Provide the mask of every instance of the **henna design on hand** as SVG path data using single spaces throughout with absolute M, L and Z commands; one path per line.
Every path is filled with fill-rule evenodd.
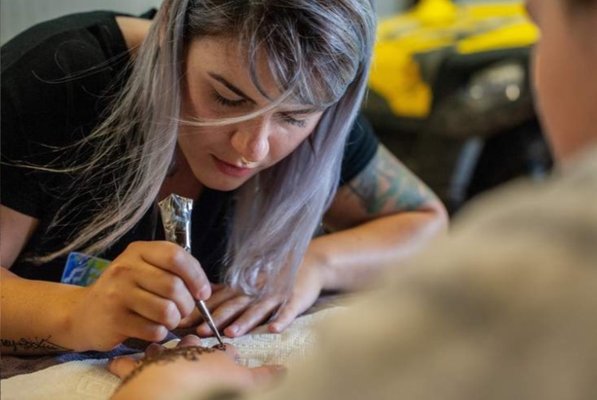
M 147 367 L 154 364 L 159 365 L 169 364 L 177 359 L 182 358 L 188 361 L 198 361 L 201 354 L 208 353 L 212 353 L 216 350 L 225 351 L 225 345 L 218 344 L 210 348 L 208 347 L 198 346 L 178 347 L 170 349 L 165 349 L 156 355 L 152 356 L 148 356 L 143 359 L 138 361 L 138 366 L 133 371 L 123 378 L 119 387 L 119 388 L 123 386 L 133 378 L 143 371 Z

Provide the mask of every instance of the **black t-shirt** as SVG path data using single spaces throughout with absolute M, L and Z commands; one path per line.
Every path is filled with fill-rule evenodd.
M 88 135 L 105 115 L 106 107 L 127 78 L 130 60 L 124 39 L 112 12 L 97 11 L 70 15 L 39 24 L 22 33 L 4 45 L 1 50 L 2 68 L 1 151 L 2 155 L 0 200 L 3 205 L 40 220 L 39 226 L 10 270 L 25 278 L 59 281 L 65 264 L 65 257 L 58 258 L 42 266 L 31 263 L 27 258 L 33 254 L 41 255 L 61 248 L 76 231 L 78 222 L 90 217 L 92 211 L 87 207 L 77 208 L 77 204 L 87 204 L 91 200 L 84 195 L 76 197 L 74 219 L 68 220 L 46 233 L 49 225 L 57 211 L 72 194 L 73 175 L 66 173 L 57 173 L 26 167 L 26 165 L 56 165 L 65 166 L 75 158 L 74 165 L 85 161 L 85 152 L 72 152 L 70 160 L 64 160 L 64 152 L 56 151 Z M 201 263 L 212 281 L 217 281 L 226 242 L 226 217 L 229 213 L 231 193 L 206 189 L 196 201 L 192 215 L 192 253 Z M 374 156 L 378 142 L 367 122 L 360 116 L 352 130 L 345 151 L 340 182 L 348 182 L 359 173 Z M 163 235 L 156 207 L 152 207 L 134 228 L 99 256 L 113 260 L 131 241 L 159 239 Z

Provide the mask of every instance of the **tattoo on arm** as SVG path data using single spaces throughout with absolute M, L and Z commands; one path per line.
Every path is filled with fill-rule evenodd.
M 419 179 L 403 165 L 397 162 L 387 149 L 380 145 L 376 155 L 362 172 L 348 184 L 350 191 L 359 198 L 363 206 L 369 214 L 376 214 L 385 209 L 390 209 L 402 211 L 411 211 L 419 208 L 433 197 L 431 193 Z
M 69 352 L 71 350 L 50 342 L 51 336 L 44 338 L 33 337 L 33 339 L 29 338 L 21 338 L 17 340 L 11 339 L 0 339 L 1 347 L 4 351 L 9 349 L 16 353 L 19 352 L 33 352 L 37 351 L 54 352 Z

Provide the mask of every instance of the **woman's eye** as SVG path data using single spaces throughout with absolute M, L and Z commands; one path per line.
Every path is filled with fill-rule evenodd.
M 215 91 L 213 93 L 214 100 L 218 103 L 225 106 L 230 107 L 235 107 L 240 106 L 246 103 L 247 99 L 242 99 L 232 100 L 225 97 L 224 97 Z
M 301 119 L 297 119 L 288 114 L 286 114 L 282 113 L 281 115 L 280 113 L 281 118 L 284 122 L 294 126 L 300 127 L 302 128 L 306 126 L 306 121 Z

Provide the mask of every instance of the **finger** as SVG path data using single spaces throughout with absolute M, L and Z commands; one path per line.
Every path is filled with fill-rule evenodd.
M 249 307 L 237 318 L 224 329 L 224 334 L 229 337 L 235 337 L 243 335 L 250 330 L 261 324 L 268 319 L 279 305 L 280 301 L 275 298 L 261 301 Z
M 221 283 L 211 283 L 212 291 L 212 295 L 213 293 L 214 292 L 220 290 L 227 287 L 225 284 Z
M 236 292 L 222 284 L 212 284 L 212 294 L 210 298 L 205 302 L 208 309 L 212 310 L 225 301 L 236 296 Z M 178 326 L 183 328 L 188 327 L 195 325 L 199 325 L 204 320 L 198 308 L 195 306 L 192 312 L 188 317 L 183 318 Z
M 137 364 L 135 360 L 131 357 L 125 356 L 123 357 L 117 357 L 111 360 L 108 364 L 108 370 L 113 374 L 117 376 L 121 379 L 128 375 L 136 368 Z
M 238 296 L 225 302 L 212 312 L 212 317 L 216 326 L 220 329 L 224 328 L 242 312 L 254 300 L 248 296 Z M 211 330 L 205 321 L 197 329 L 198 336 L 211 336 Z
M 200 346 L 203 344 L 201 340 L 198 336 L 194 335 L 186 335 L 186 336 L 182 338 L 180 342 L 178 343 L 177 347 Z
M 191 314 L 195 308 L 196 302 L 189 290 L 181 278 L 171 273 L 152 266 L 148 264 L 143 274 L 136 278 L 137 285 L 142 288 L 160 297 L 174 301 L 180 313 L 183 317 Z
M 130 296 L 125 297 L 125 306 L 147 320 L 166 327 L 171 330 L 178 326 L 182 317 L 178 308 L 173 301 L 157 296 L 140 288 L 134 288 Z
M 156 343 L 152 343 L 146 348 L 145 353 L 146 357 L 155 357 L 159 355 L 164 349 L 165 348 L 161 345 Z
M 224 286 L 213 292 L 211 296 L 206 302 L 207 307 L 211 310 L 214 310 L 219 307 L 224 303 L 240 295 L 237 291 L 227 286 Z
M 192 326 L 197 325 L 202 321 L 202 318 L 200 313 L 197 307 L 195 307 L 192 312 L 181 320 L 178 326 L 178 328 L 187 328 Z
M 128 312 L 114 319 L 114 326 L 122 328 L 122 335 L 128 338 L 136 338 L 151 342 L 158 342 L 164 339 L 168 333 L 168 329 L 164 326 L 148 320 L 133 312 Z
M 279 333 L 286 329 L 296 318 L 302 311 L 300 307 L 297 302 L 291 300 L 279 309 L 278 313 L 273 322 L 268 325 L 268 330 L 272 333 Z
M 165 241 L 152 241 L 150 242 L 133 242 L 128 248 L 139 253 L 143 260 L 148 263 L 170 272 L 178 276 L 182 279 L 194 298 L 206 300 L 211 296 L 211 286 L 203 269 L 198 261 L 181 247 L 173 243 Z

